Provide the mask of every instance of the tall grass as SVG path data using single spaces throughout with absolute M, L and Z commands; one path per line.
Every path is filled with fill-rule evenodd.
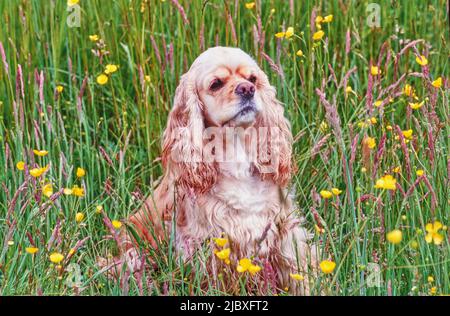
M 220 280 L 223 275 L 205 275 L 200 272 L 204 258 L 212 254 L 208 245 L 187 265 L 174 256 L 170 242 L 152 255 L 158 267 L 123 282 L 112 281 L 96 266 L 97 258 L 116 255 L 116 245 L 103 219 L 122 219 L 138 207 L 162 172 L 159 161 L 161 136 L 179 77 L 205 48 L 217 45 L 238 46 L 252 55 L 269 76 L 292 124 L 295 140 L 294 149 L 298 170 L 293 180 L 300 212 L 306 217 L 306 226 L 316 232 L 314 241 L 321 245 L 323 257 L 338 264 L 332 275 L 319 275 L 313 292 L 334 295 L 397 295 L 450 294 L 449 240 L 446 228 L 439 230 L 445 239 L 440 246 L 425 242 L 426 224 L 438 220 L 445 225 L 449 219 L 449 179 L 448 140 L 449 85 L 448 78 L 449 34 L 446 2 L 442 0 L 397 2 L 380 1 L 381 27 L 372 29 L 366 22 L 368 1 L 257 1 L 254 9 L 246 9 L 244 1 L 112 1 L 80 0 L 81 16 L 80 27 L 67 27 L 67 1 L 14 1 L 1 1 L 0 61 L 0 185 L 0 291 L 1 295 L 34 294 L 90 295 L 149 294 L 247 294 L 257 281 L 245 276 L 236 281 L 233 289 L 225 291 Z M 314 16 L 333 14 L 333 22 L 321 24 L 325 35 L 321 41 L 312 41 Z M 397 179 L 397 191 L 375 189 L 375 182 L 387 172 Z M 414 101 L 401 91 L 407 83 L 413 86 L 420 101 L 426 100 L 422 108 L 412 111 L 408 104 Z M 111 75 L 106 85 L 98 85 L 95 78 L 103 72 L 106 64 L 118 64 L 119 70 Z M 403 241 L 395 245 L 386 241 L 386 233 L 395 229 L 402 230 Z M 344 193 L 325 201 L 318 191 L 338 187 Z M 35 179 L 29 175 L 29 168 L 50 165 L 46 175 Z M 85 187 L 84 198 L 63 194 L 63 188 Z M 277 39 L 274 35 L 290 26 L 294 27 L 295 35 L 290 39 Z M 49 254 L 56 251 L 67 257 L 59 266 L 49 262 Z M 50 199 L 42 195 L 42 185 L 49 182 L 53 183 L 54 193 Z M 417 54 L 427 56 L 429 64 L 422 68 L 415 60 Z M 285 289 L 271 288 L 255 294 L 285 294 Z M 364 140 L 368 136 L 375 138 L 377 147 L 369 149 Z M 406 141 L 399 131 L 413 129 L 413 138 Z M 40 157 L 33 154 L 33 149 L 48 149 L 48 155 Z M 370 75 L 370 65 L 378 65 L 382 75 Z M 438 89 L 430 84 L 441 75 L 444 84 Z M 76 170 L 79 166 L 86 170 L 86 176 L 77 179 Z M 33 245 L 40 250 L 33 256 L 24 250 Z M 27 163 L 24 172 L 16 169 L 18 160 Z M 81 223 L 76 223 L 75 216 L 79 211 L 86 216 Z M 77 284 L 68 282 L 78 275 L 77 266 L 82 277 Z M 378 268 L 381 282 L 376 287 L 373 283 Z M 101 41 L 93 42 L 88 38 L 96 33 Z M 384 101 L 380 108 L 372 105 L 379 99 Z M 424 176 L 415 175 L 418 169 L 424 170 Z M 78 248 L 72 256 L 68 252 L 74 247 Z M 295 55 L 301 48 L 303 57 Z

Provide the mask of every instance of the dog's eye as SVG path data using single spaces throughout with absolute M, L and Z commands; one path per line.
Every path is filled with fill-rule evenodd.
M 209 88 L 210 90 L 215 91 L 221 88 L 224 84 L 224 82 L 219 79 L 214 79 Z
M 257 79 L 256 76 L 252 75 L 251 75 L 248 80 L 252 83 L 255 83 Z

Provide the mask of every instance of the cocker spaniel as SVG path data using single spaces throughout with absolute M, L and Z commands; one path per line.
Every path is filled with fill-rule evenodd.
M 277 285 L 281 288 L 288 287 L 295 294 L 308 294 L 316 263 L 317 251 L 306 243 L 310 236 L 301 225 L 288 185 L 295 168 L 291 155 L 293 141 L 288 120 L 284 117 L 282 104 L 276 99 L 276 91 L 270 84 L 267 76 L 251 57 L 238 48 L 214 47 L 203 52 L 193 63 L 188 72 L 183 75 L 176 90 L 174 102 L 163 137 L 162 161 L 164 173 L 160 183 L 138 212 L 130 217 L 129 221 L 141 238 L 156 248 L 158 239 L 164 238 L 164 227 L 171 227 L 172 219 L 176 230 L 176 251 L 187 260 L 202 243 L 224 234 L 228 240 L 230 250 L 229 264 L 234 265 L 241 258 L 253 258 L 258 262 L 267 262 L 276 272 Z M 131 270 L 139 269 L 141 264 L 134 239 L 124 231 L 121 235 L 121 248 L 124 259 Z M 303 275 L 305 279 L 301 282 L 290 277 L 293 273 Z

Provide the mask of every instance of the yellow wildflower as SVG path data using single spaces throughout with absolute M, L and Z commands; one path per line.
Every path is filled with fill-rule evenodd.
M 122 227 L 122 223 L 120 221 L 116 220 L 112 220 L 112 222 L 111 222 L 113 227 L 116 229 L 120 229 Z
M 336 263 L 332 261 L 327 260 L 323 260 L 325 261 L 320 262 L 319 267 L 320 265 L 320 268 L 324 274 L 331 274 L 334 270 L 336 266 Z
M 108 81 L 108 76 L 104 74 L 100 74 L 97 78 L 96 80 L 98 84 L 103 85 L 105 85 Z
M 291 278 L 297 281 L 303 281 L 304 279 L 304 278 L 302 275 L 298 274 L 292 274 L 291 272 L 290 276 Z
M 347 86 L 345 90 L 345 91 L 348 95 L 348 93 L 353 93 L 354 92 L 351 86 Z
M 220 251 L 217 251 L 215 254 L 219 259 L 224 260 L 229 259 L 230 253 L 231 252 L 230 248 L 226 248 Z
M 288 39 L 294 35 L 294 28 L 292 27 L 288 27 L 285 33 L 285 38 Z
M 361 170 L 362 174 L 363 173 L 367 172 L 367 168 L 366 167 L 362 167 Z
M 381 189 L 392 190 L 396 190 L 396 179 L 391 176 L 393 175 L 384 175 L 386 176 L 382 177 L 376 181 L 375 188 Z
M 71 248 L 68 253 L 70 255 L 68 256 L 73 256 L 75 254 L 76 250 L 73 248 Z
M 36 178 L 39 177 L 48 170 L 49 166 L 48 164 L 46 167 L 38 168 L 34 168 L 29 171 L 30 175 Z
M 382 100 L 378 100 L 374 102 L 374 106 L 377 107 L 381 106 L 381 105 L 383 101 Z
M 390 243 L 395 244 L 399 244 L 402 240 L 402 233 L 400 230 L 396 229 L 392 231 L 388 233 L 387 232 L 386 238 Z
M 97 205 L 96 208 L 96 213 L 99 214 L 102 212 L 103 208 L 103 206 L 101 205 Z
M 313 40 L 317 41 L 322 39 L 325 34 L 324 31 L 320 30 L 316 32 L 313 35 Z
M 84 215 L 82 212 L 77 212 L 75 218 L 77 223 L 78 223 L 82 222 L 85 216 Z
M 426 242 L 429 243 L 434 242 L 435 245 L 439 245 L 443 242 L 444 238 L 442 234 L 439 233 L 439 230 L 441 230 L 443 226 L 439 221 L 435 221 L 434 223 L 428 223 L 425 228 L 427 232 L 427 234 L 425 237 Z
M 428 276 L 427 281 L 430 283 L 434 282 L 434 280 L 433 276 Z
M 414 93 L 414 91 L 411 85 L 407 84 L 406 83 L 403 89 L 403 94 L 407 95 L 405 96 L 410 96 L 412 97 Z
M 113 64 L 108 64 L 107 66 L 106 64 L 105 72 L 104 70 L 105 74 L 111 74 L 117 71 L 118 70 L 118 66 Z
M 365 145 L 370 149 L 372 149 L 376 147 L 376 142 L 375 138 L 370 137 L 366 137 L 364 141 Z
M 424 170 L 420 169 L 416 170 L 416 175 L 420 177 L 421 176 L 424 174 Z
M 315 23 L 318 24 L 322 22 L 323 21 L 323 17 L 319 15 L 319 17 L 318 15 L 315 19 Z
M 300 48 L 296 53 L 297 56 L 302 57 L 304 56 L 304 54 L 302 50 Z
M 371 66 L 371 74 L 374 76 L 381 74 L 381 72 L 377 66 Z
M 59 264 L 64 258 L 64 256 L 60 253 L 56 252 L 53 252 L 49 257 L 50 261 L 56 264 Z
M 370 120 L 370 121 L 372 124 L 376 124 L 378 122 L 376 118 L 375 117 L 371 117 Z
M 412 140 L 413 130 L 411 129 L 403 131 L 402 132 L 402 133 L 405 138 L 410 140 L 411 138 Z
M 16 167 L 18 170 L 23 171 L 25 167 L 25 162 L 23 161 L 19 161 L 18 163 L 17 161 Z
M 46 197 L 50 197 L 53 193 L 53 188 L 51 183 L 49 183 L 45 185 L 42 188 L 42 194 L 46 196 Z
M 401 171 L 401 167 L 399 166 L 396 167 L 392 169 L 394 170 L 391 170 L 395 173 L 400 173 Z
M 90 41 L 95 42 L 99 40 L 99 36 L 96 34 L 92 34 L 94 35 L 89 35 L 89 37 Z
M 44 150 L 35 150 L 37 149 L 33 150 L 34 154 L 38 156 L 46 156 L 48 153 L 48 151 Z
M 437 292 L 437 286 L 436 288 L 435 286 L 431 288 L 430 291 L 430 295 L 435 295 Z
M 72 187 L 72 194 L 79 197 L 83 197 L 85 195 L 84 188 L 81 188 L 76 185 Z
M 214 241 L 216 245 L 220 247 L 224 247 L 228 242 L 228 239 L 226 238 L 213 238 Z
M 332 22 L 333 18 L 333 15 L 328 15 L 324 17 L 323 20 L 324 23 L 328 23 Z
M 409 103 L 409 105 L 411 108 L 411 109 L 415 110 L 421 108 L 423 106 L 424 102 L 423 100 L 422 102 L 418 103 L 420 102 L 413 103 Z
M 58 85 L 57 87 L 56 85 L 56 90 L 58 93 L 62 93 L 64 89 L 64 87 L 60 85 Z
M 35 247 L 27 247 L 26 246 L 25 251 L 30 254 L 34 254 L 38 252 L 39 249 Z
M 244 259 L 239 260 L 239 263 L 237 267 L 237 271 L 240 273 L 246 272 L 247 271 L 251 273 L 252 275 L 260 271 L 261 269 L 262 268 L 258 266 L 253 264 L 251 260 L 247 258 L 242 258 Z
M 331 190 L 333 194 L 337 196 L 341 194 L 342 192 L 342 190 L 340 190 L 337 188 L 332 188 Z
M 322 190 L 321 189 L 320 194 L 322 197 L 322 198 L 327 199 L 331 198 L 333 196 L 332 192 L 331 192 L 327 190 Z
M 255 2 L 248 2 L 250 3 L 246 3 L 245 6 L 248 10 L 249 8 L 249 10 L 254 8 L 255 6 Z
M 416 62 L 420 65 L 422 66 L 426 66 L 428 63 L 428 61 L 426 57 L 422 55 L 421 56 L 417 56 L 416 58 Z
M 283 38 L 285 36 L 285 32 L 279 32 L 275 34 L 275 37 L 279 38 Z
M 440 77 L 439 76 L 436 80 L 432 81 L 432 86 L 436 88 L 440 88 L 442 85 L 442 78 Z
M 257 265 L 252 264 L 248 269 L 248 273 L 249 271 L 251 275 L 253 275 L 257 273 L 261 270 L 261 267 Z
M 71 195 L 73 194 L 73 190 L 69 188 L 64 188 L 63 193 L 66 195 Z
M 71 6 L 75 5 L 79 3 L 79 0 L 67 0 L 67 6 Z
M 149 75 L 145 75 L 144 78 L 144 79 L 148 84 L 150 82 L 151 78 Z
M 86 173 L 84 169 L 79 167 L 78 167 L 76 172 L 76 176 L 79 178 L 84 177 Z

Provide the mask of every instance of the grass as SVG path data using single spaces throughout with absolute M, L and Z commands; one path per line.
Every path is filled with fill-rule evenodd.
M 117 247 L 102 219 L 124 219 L 139 206 L 141 199 L 151 191 L 153 183 L 162 173 L 159 161 L 161 136 L 180 75 L 205 48 L 216 45 L 238 46 L 253 56 L 268 75 L 286 109 L 296 139 L 294 149 L 298 170 L 293 180 L 297 202 L 311 232 L 317 224 L 325 230 L 313 239 L 322 246 L 323 258 L 337 262 L 335 272 L 317 277 L 314 293 L 322 292 L 329 295 L 429 295 L 450 294 L 449 234 L 445 227 L 438 232 L 445 238 L 440 245 L 425 242 L 426 224 L 437 220 L 445 225 L 449 219 L 448 159 L 449 111 L 449 31 L 445 0 L 396 2 L 380 1 L 381 26 L 373 29 L 367 25 L 366 1 L 257 1 L 254 9 L 246 9 L 244 1 L 179 1 L 184 13 L 175 1 L 112 1 L 107 5 L 101 0 L 80 1 L 81 14 L 80 27 L 67 27 L 67 1 L 14 1 L 0 1 L 2 22 L 0 39 L 5 55 L 0 63 L 0 186 L 0 294 L 93 295 L 179 294 L 210 295 L 225 294 L 218 275 L 193 273 L 212 252 L 206 246 L 190 264 L 183 264 L 172 254 L 171 239 L 155 257 L 158 268 L 130 279 L 129 286 L 107 278 L 96 265 L 97 257 L 115 253 Z M 242 275 L 227 294 L 285 294 L 284 289 L 251 290 L 252 279 Z M 313 41 L 310 21 L 313 10 L 316 15 L 333 15 L 333 22 L 321 24 L 326 36 L 320 41 Z M 376 180 L 387 173 L 395 176 L 399 188 L 394 191 L 375 189 Z M 18 161 L 24 161 L 28 169 L 49 164 L 49 172 L 36 179 L 15 167 Z M 425 105 L 412 111 L 408 104 L 412 99 L 401 92 L 407 82 Z M 103 72 L 106 64 L 118 64 L 119 68 L 104 86 L 97 84 L 96 77 Z M 62 190 L 76 185 L 85 188 L 84 198 L 62 195 Z M 403 238 L 399 245 L 386 242 L 386 232 L 401 229 Z M 325 201 L 318 192 L 338 187 L 344 193 Z M 295 35 L 290 39 L 277 39 L 273 34 L 294 26 Z M 59 266 L 49 262 L 49 254 L 56 251 L 67 257 Z M 41 191 L 44 183 L 52 183 L 54 194 L 49 200 Z M 413 129 L 412 140 L 396 139 L 400 130 Z M 429 63 L 423 68 L 415 61 L 417 53 L 426 55 Z M 371 64 L 379 65 L 381 76 L 370 76 Z M 364 140 L 368 136 L 375 138 L 376 147 L 370 150 Z M 48 149 L 48 155 L 39 158 L 32 149 Z M 380 286 L 372 286 L 376 277 L 374 263 L 379 268 Z M 429 83 L 441 76 L 444 82 L 440 89 Z M 84 178 L 75 177 L 78 166 L 87 170 Z M 33 245 L 40 250 L 33 256 L 24 250 Z M 81 223 L 76 223 L 75 216 L 80 211 L 85 217 Z M 81 241 L 79 249 L 69 258 L 69 251 Z M 385 101 L 379 108 L 372 105 L 378 98 Z M 94 42 L 88 38 L 95 33 L 102 40 Z M 417 169 L 425 170 L 422 177 L 416 175 Z M 100 204 L 104 216 L 95 211 Z M 300 48 L 304 57 L 295 55 Z M 422 40 L 405 48 L 413 40 Z M 374 117 L 377 123 L 366 123 Z M 348 85 L 354 92 L 345 92 Z

